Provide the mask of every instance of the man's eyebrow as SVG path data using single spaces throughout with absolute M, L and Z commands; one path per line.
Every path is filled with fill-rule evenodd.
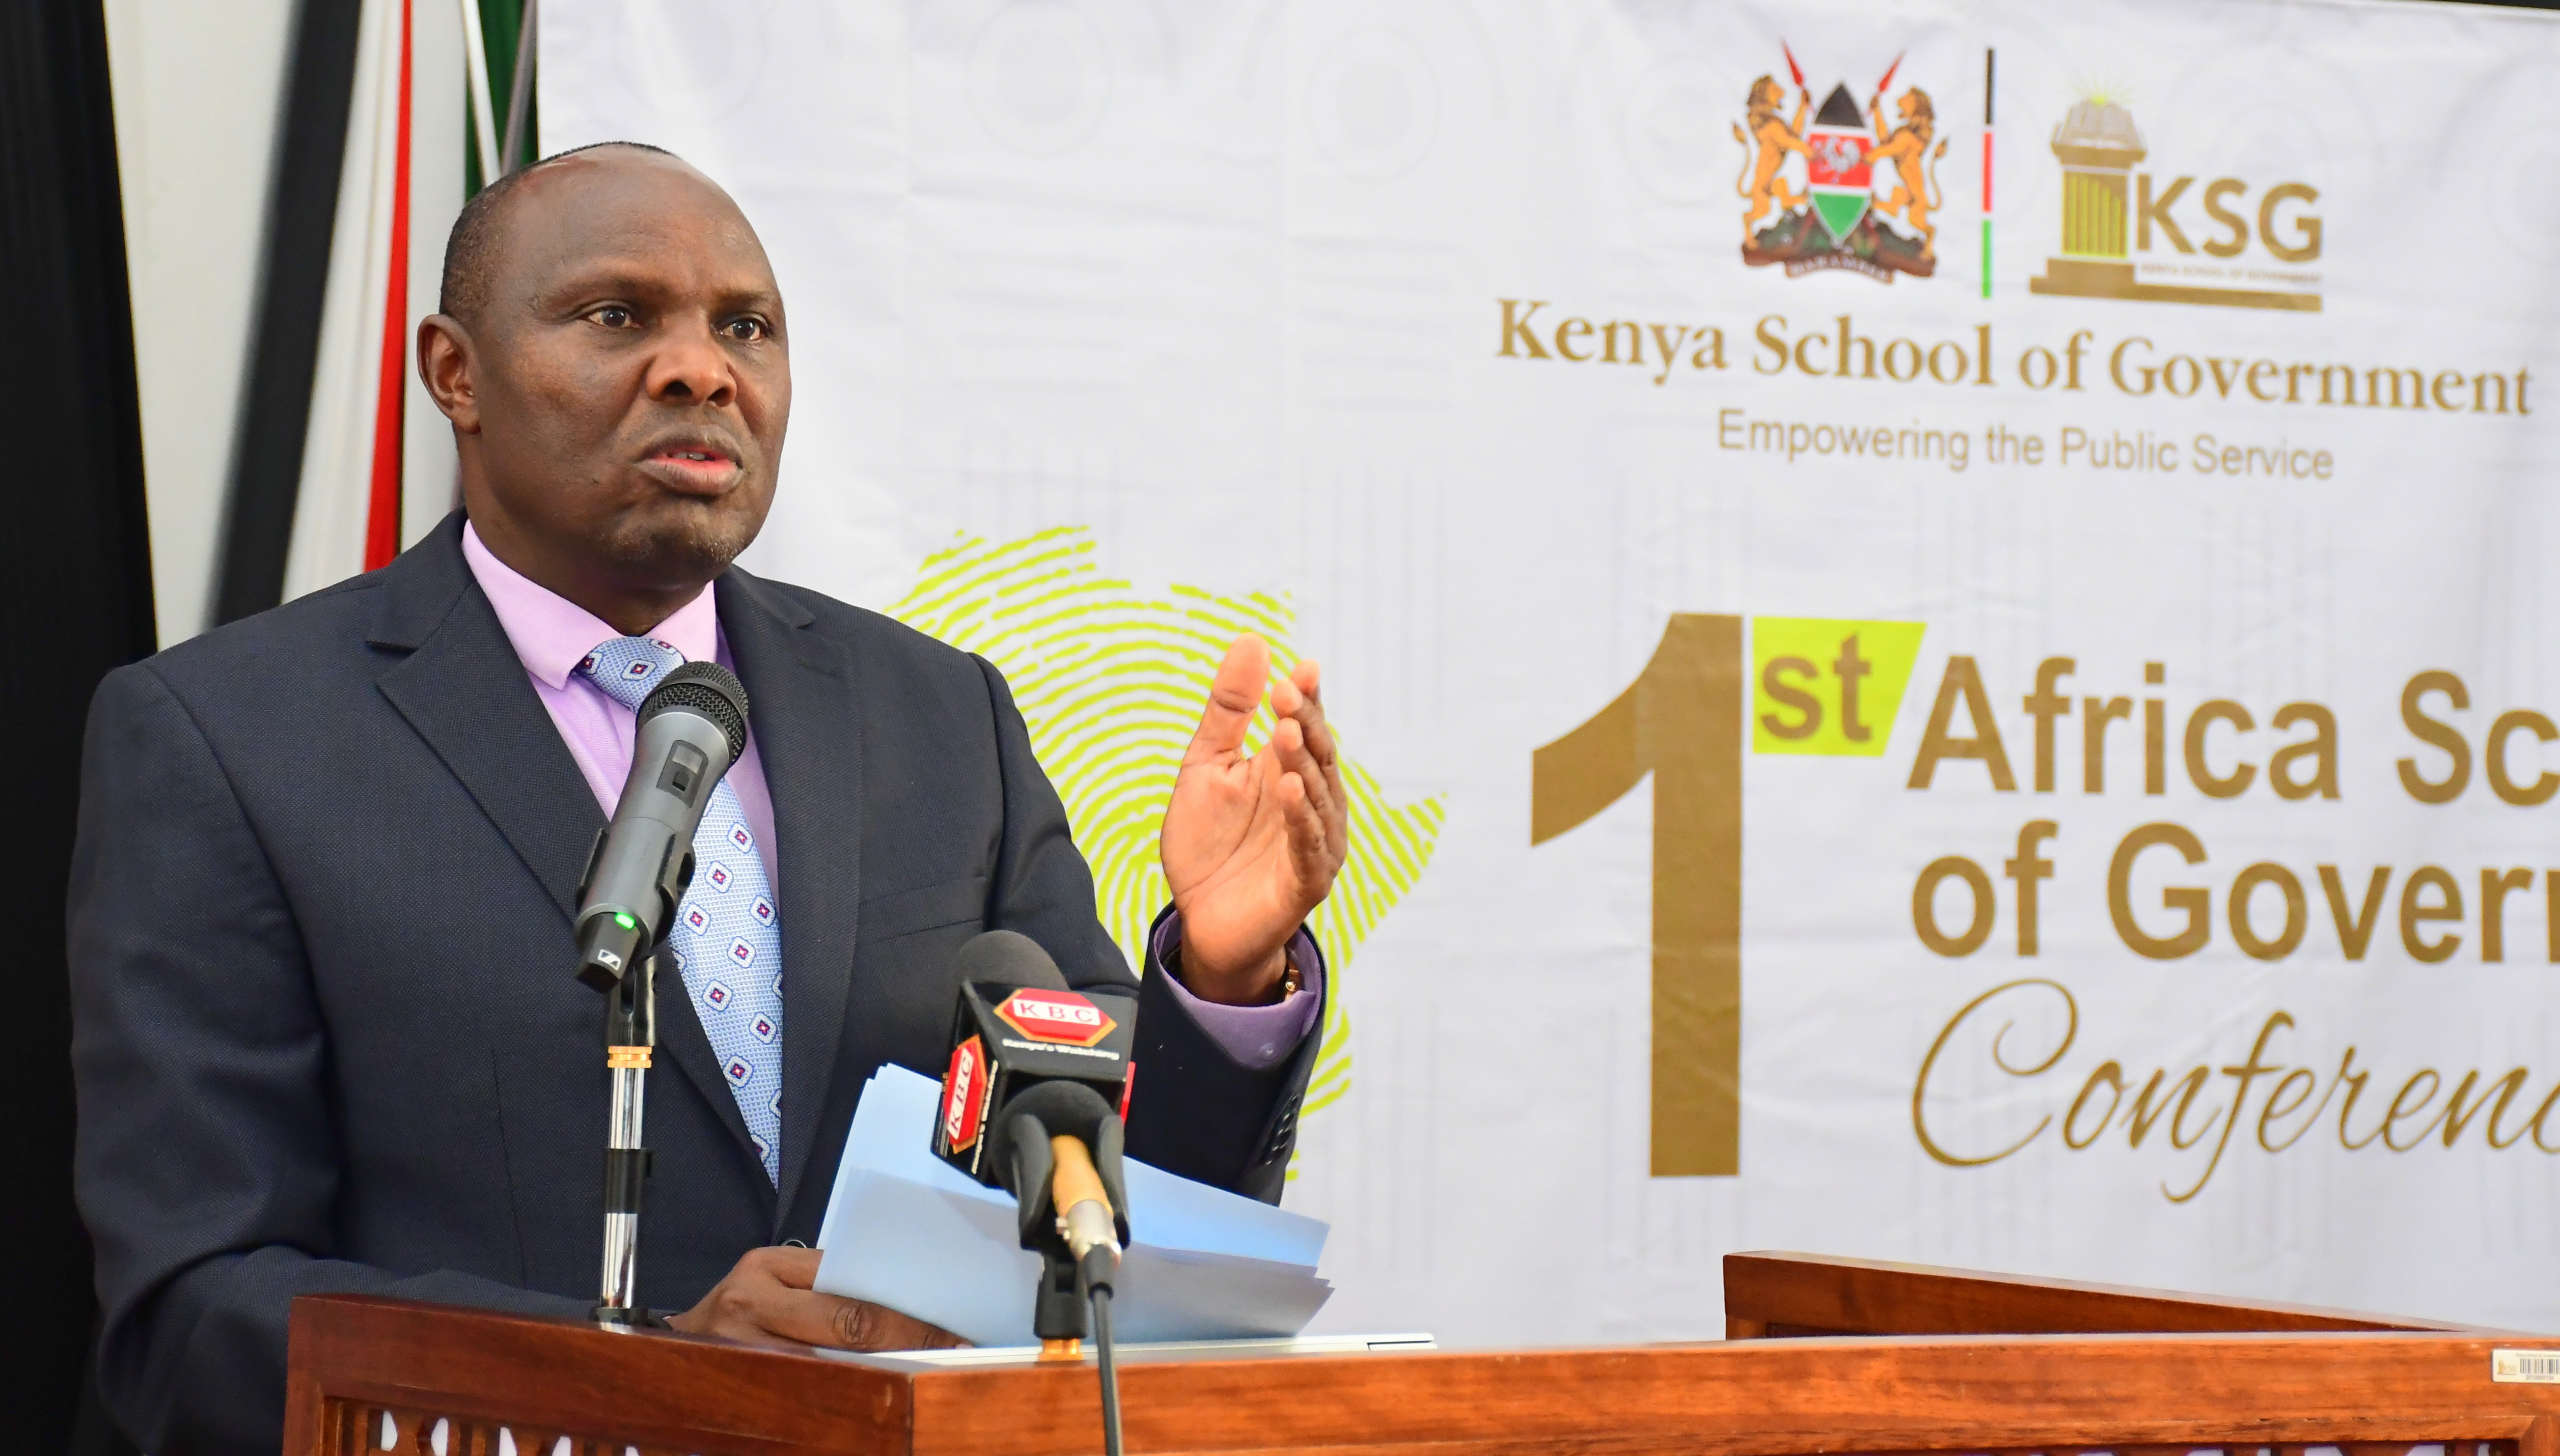
M 543 307 L 562 307 L 584 298 L 619 296 L 639 298 L 671 292 L 681 286 L 667 274 L 629 263 L 606 263 L 568 273 L 536 295 Z M 719 287 L 714 291 L 720 307 L 774 307 L 780 302 L 779 290 L 768 284 L 757 282 Z
M 565 306 L 582 299 L 606 296 L 639 296 L 667 291 L 673 284 L 665 275 L 627 264 L 603 264 L 586 266 L 566 271 L 536 290 L 535 297 L 543 307 Z

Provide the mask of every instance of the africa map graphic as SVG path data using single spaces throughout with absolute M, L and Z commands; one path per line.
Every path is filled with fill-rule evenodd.
M 1250 630 L 1270 643 L 1275 675 L 1299 660 L 1289 642 L 1296 615 L 1286 599 L 1262 594 L 1226 596 L 1179 583 L 1153 594 L 1101 573 L 1089 529 L 1064 525 L 1004 542 L 965 536 L 921 562 L 914 585 L 886 614 L 949 645 L 984 655 L 1003 671 L 1029 727 L 1033 749 L 1062 799 L 1076 842 L 1092 867 L 1101 922 L 1134 964 L 1141 963 L 1145 929 L 1169 896 L 1156 847 L 1167 801 L 1217 664 L 1234 637 Z M 1437 796 L 1397 804 L 1346 749 L 1340 764 L 1348 793 L 1349 858 L 1327 899 L 1310 919 L 1334 978 L 1318 1063 L 1303 1105 L 1310 1114 L 1341 1098 L 1351 1085 L 1348 972 L 1359 947 L 1429 866 L 1445 816 L 1445 801 Z M 1266 704 L 1256 715 L 1247 748 L 1266 742 L 1273 721 Z

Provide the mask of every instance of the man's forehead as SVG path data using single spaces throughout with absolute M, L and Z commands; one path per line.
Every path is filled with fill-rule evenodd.
M 538 277 L 520 277 L 519 282 L 541 290 L 575 277 L 622 277 L 638 282 L 707 270 L 735 283 L 771 287 L 770 273 L 758 239 L 735 203 L 712 181 L 676 159 L 630 149 L 612 148 L 577 155 L 522 178 L 501 221 L 501 252 Z

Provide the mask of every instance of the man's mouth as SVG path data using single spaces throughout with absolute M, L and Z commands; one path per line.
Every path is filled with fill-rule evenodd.
M 681 486 L 716 489 L 726 484 L 736 476 L 738 468 L 735 458 L 721 446 L 706 442 L 680 442 L 661 444 L 648 452 L 643 461 L 644 466 L 662 479 Z
M 713 448 L 695 448 L 665 447 L 653 453 L 652 459 L 673 462 L 682 465 L 719 465 L 723 466 L 733 463 L 725 452 Z

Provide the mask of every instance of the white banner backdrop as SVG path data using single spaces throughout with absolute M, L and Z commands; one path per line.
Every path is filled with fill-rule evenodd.
M 1204 662 L 1242 626 L 1321 660 L 1359 782 L 1353 871 L 1319 927 L 1339 966 L 1340 1004 L 1288 1204 L 1335 1222 L 1327 1328 L 1428 1328 L 1467 1345 L 1713 1337 L 1722 1252 L 1791 1247 L 2560 1328 L 2558 806 L 2560 680 L 2543 354 L 2560 319 L 2560 140 L 2532 120 L 2560 90 L 2560 30 L 2540 15 L 2410 4 L 1590 5 L 1544 0 L 1142 5 L 1092 0 L 560 0 L 546 7 L 541 107 L 547 148 L 622 137 L 671 147 L 730 188 L 764 236 L 788 297 L 798 402 L 779 506 L 749 564 L 887 611 L 996 658 L 1014 678 L 1125 943 L 1153 905 L 1151 828 Z

